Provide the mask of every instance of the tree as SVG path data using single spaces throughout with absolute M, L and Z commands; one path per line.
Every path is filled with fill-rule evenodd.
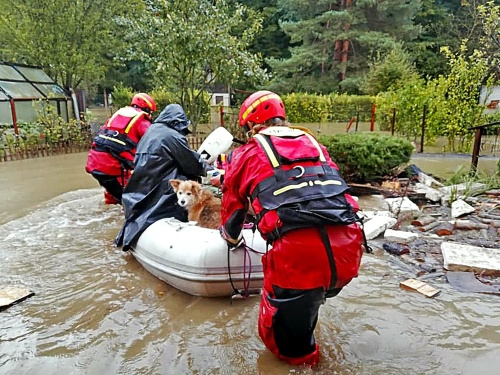
M 142 1 L 100 0 L 0 0 L 0 57 L 5 60 L 39 66 L 43 68 L 53 79 L 66 88 L 77 87 L 83 84 L 92 85 L 98 82 L 113 63 L 114 54 L 120 52 L 121 44 L 120 18 L 134 16 L 141 13 Z
M 284 15 L 280 24 L 295 46 L 290 48 L 291 55 L 289 59 L 271 59 L 270 63 L 275 73 L 273 83 L 283 91 L 313 91 L 325 93 L 337 91 L 357 92 L 362 76 L 368 71 L 368 63 L 373 57 L 385 55 L 395 48 L 398 41 L 411 40 L 419 34 L 419 27 L 414 26 L 412 20 L 420 5 L 420 0 L 409 1 L 401 0 L 359 0 L 354 2 L 348 1 L 328 1 L 280 0 L 278 3 Z
M 264 82 L 267 78 L 265 71 L 260 67 L 261 57 L 246 51 L 257 32 L 261 30 L 261 19 L 253 12 L 244 6 L 236 4 L 232 6 L 225 0 L 195 0 L 173 1 L 153 0 L 149 2 L 150 10 L 146 19 L 142 20 L 142 24 L 150 27 L 137 28 L 137 33 L 149 38 L 147 43 L 139 45 L 134 55 L 146 63 L 155 79 L 156 85 L 172 90 L 190 117 L 195 131 L 204 106 L 209 105 L 208 100 L 203 94 L 215 84 L 232 85 L 242 79 L 257 82 Z M 235 30 L 242 30 L 242 25 L 247 25 L 238 35 Z
M 446 58 L 440 51 L 441 47 L 446 46 L 455 51 L 459 48 L 461 39 L 460 28 L 455 16 L 460 8 L 460 0 L 446 1 L 422 0 L 422 5 L 420 10 L 415 16 L 414 22 L 422 28 L 422 33 L 415 39 L 406 43 L 406 48 L 411 55 L 417 69 L 422 76 L 436 77 L 448 73 L 448 67 Z
M 418 77 L 416 70 L 410 61 L 410 56 L 403 50 L 403 46 L 400 44 L 400 48 L 392 50 L 389 54 L 382 58 L 377 59 L 374 63 L 370 64 L 370 69 L 360 86 L 360 88 L 365 94 L 372 95 L 376 95 L 382 92 L 388 91 L 390 89 L 396 89 L 405 85 L 406 82 L 412 81 Z

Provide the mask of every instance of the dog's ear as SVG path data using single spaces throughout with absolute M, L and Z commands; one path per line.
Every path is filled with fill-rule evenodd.
M 182 181 L 178 179 L 170 179 L 169 181 L 171 185 L 174 190 L 174 192 L 177 192 L 179 186 Z

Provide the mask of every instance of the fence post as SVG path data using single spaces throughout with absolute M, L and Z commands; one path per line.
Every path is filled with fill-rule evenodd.
M 391 127 L 391 134 L 393 137 L 395 130 L 396 113 L 396 108 L 393 108 L 392 111 Z
M 475 137 L 474 141 L 472 157 L 471 166 L 471 173 L 475 173 L 477 170 L 479 155 L 481 143 L 482 133 L 482 128 L 477 128 L 475 132 Z
M 14 129 L 15 134 L 18 135 L 19 133 L 17 121 L 17 116 L 16 112 L 14 99 L 10 99 L 11 110 L 12 118 Z
M 357 133 L 358 132 L 359 118 L 359 111 L 357 111 L 356 118 L 355 132 Z
M 420 149 L 420 153 L 423 153 L 424 151 L 424 139 L 425 131 L 426 119 L 427 109 L 427 105 L 424 105 L 422 119 L 421 132 Z
M 220 122 L 220 126 L 223 127 L 224 127 L 224 108 L 221 104 L 219 107 Z
M 374 130 L 375 117 L 376 109 L 376 104 L 374 103 L 372 104 L 371 115 L 370 132 L 373 132 Z

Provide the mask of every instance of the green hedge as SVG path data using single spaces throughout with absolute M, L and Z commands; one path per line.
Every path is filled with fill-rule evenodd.
M 359 121 L 370 121 L 371 117 L 372 106 L 375 102 L 377 98 L 370 96 L 361 96 L 341 94 L 320 95 L 301 93 L 294 93 L 282 96 L 286 109 L 288 120 L 293 123 L 313 123 L 343 121 L 347 121 L 353 117 L 359 116 Z
M 390 136 L 374 133 L 356 133 L 352 134 L 339 134 L 332 136 L 324 136 L 320 137 L 320 141 L 325 145 L 333 161 L 338 165 L 343 176 L 348 182 L 357 182 L 362 183 L 379 179 L 391 174 L 394 169 L 409 162 L 413 150 L 413 146 L 408 140 Z

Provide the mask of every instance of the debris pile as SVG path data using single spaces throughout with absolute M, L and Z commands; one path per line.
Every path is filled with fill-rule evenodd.
M 444 278 L 457 290 L 500 295 L 500 190 L 487 190 L 486 185 L 478 183 L 466 183 L 449 186 L 444 186 L 433 178 L 418 170 L 414 177 L 383 184 L 378 192 L 379 202 L 378 207 L 372 211 L 364 209 L 359 213 L 363 217 L 365 234 L 370 246 L 377 252 L 386 252 L 391 254 L 391 262 L 406 273 L 410 281 L 402 282 L 401 288 L 415 290 L 430 297 L 439 293 L 419 284 L 424 280 Z M 354 194 L 361 195 L 362 189 L 361 185 L 355 185 Z M 374 194 L 373 188 L 367 188 L 368 194 Z

